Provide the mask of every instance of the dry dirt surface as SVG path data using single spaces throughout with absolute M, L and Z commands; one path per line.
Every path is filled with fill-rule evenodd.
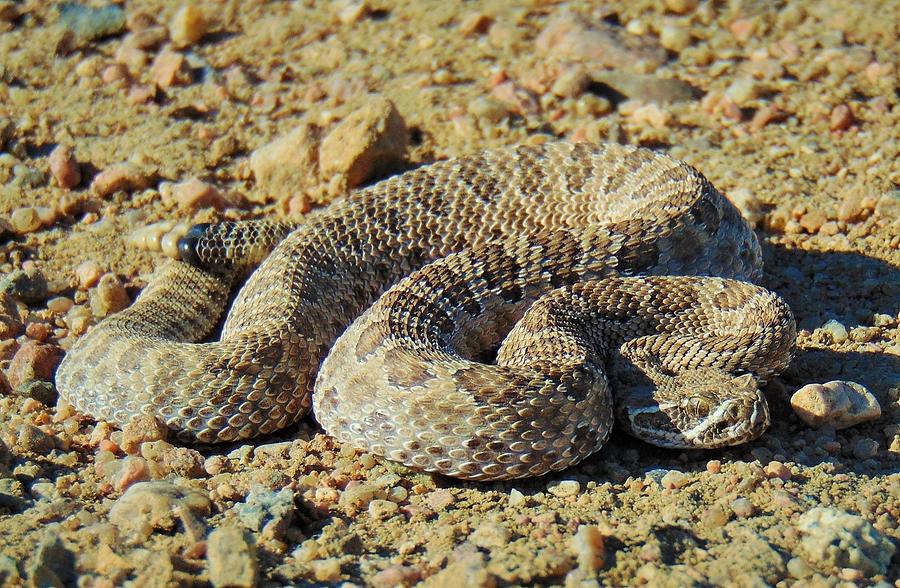
M 0 0 L 0 368 L 0 584 L 62 586 L 488 586 L 900 586 L 900 407 L 900 82 L 900 3 L 891 1 L 801 0 L 422 1 L 146 1 L 65 3 Z M 418 473 L 336 444 L 311 419 L 266 439 L 226 446 L 189 447 L 168 443 L 153 420 L 117 430 L 58 402 L 52 374 L 66 350 L 99 319 L 130 304 L 161 260 L 159 236 L 172 224 L 276 216 L 301 218 L 349 190 L 402 169 L 491 147 L 552 140 L 609 141 L 647 146 L 687 160 L 733 200 L 757 229 L 768 265 L 763 283 L 786 298 L 798 319 L 798 350 L 791 368 L 766 389 L 775 419 L 770 431 L 754 443 L 715 452 L 660 450 L 619 434 L 584 464 L 552 477 L 479 485 Z

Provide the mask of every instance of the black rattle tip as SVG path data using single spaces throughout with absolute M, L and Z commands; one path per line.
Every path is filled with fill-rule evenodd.
M 203 266 L 198 255 L 197 248 L 200 240 L 210 225 L 209 223 L 202 223 L 192 226 L 185 235 L 179 239 L 177 244 L 179 255 L 181 260 L 195 266 Z

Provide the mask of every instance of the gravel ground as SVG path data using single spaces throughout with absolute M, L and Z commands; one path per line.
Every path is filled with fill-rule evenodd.
M 10 585 L 147 586 L 413 585 L 450 586 L 738 585 L 900 587 L 900 270 L 900 80 L 900 3 L 879 1 L 527 1 L 441 2 L 211 0 L 190 5 L 156 0 L 87 5 L 0 0 L 0 368 L 0 582 Z M 798 351 L 791 368 L 767 388 L 775 423 L 759 441 L 723 451 L 659 450 L 616 432 L 605 448 L 581 465 L 550 478 L 477 485 L 418 473 L 335 444 L 311 420 L 251 444 L 191 448 L 168 443 L 152 420 L 117 430 L 58 403 L 52 375 L 65 350 L 98 320 L 129 305 L 178 233 L 191 223 L 270 216 L 301 217 L 356 186 L 415 165 L 496 146 L 560 139 L 632 143 L 659 149 L 697 166 L 757 227 L 767 261 L 764 283 L 787 299 L 798 319 Z

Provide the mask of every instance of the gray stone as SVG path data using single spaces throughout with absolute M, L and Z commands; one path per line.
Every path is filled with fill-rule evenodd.
M 4 292 L 8 293 L 17 299 L 28 304 L 38 304 L 44 302 L 48 296 L 48 284 L 46 279 L 42 272 L 35 268 L 25 270 L 16 270 L 3 277 L 0 281 L 0 292 Z
M 37 400 L 48 406 L 55 406 L 58 397 L 58 393 L 53 383 L 40 380 L 31 380 L 22 384 L 16 388 L 15 393 L 20 396 Z
M 233 509 L 241 521 L 248 529 L 260 533 L 265 537 L 281 540 L 293 520 L 295 510 L 293 490 L 285 487 L 279 491 L 272 491 L 260 486 L 256 486 L 251 489 L 244 503 L 236 504 Z
M 801 516 L 797 526 L 804 536 L 800 544 L 800 552 L 810 564 L 827 573 L 838 567 L 847 567 L 861 570 L 868 575 L 885 574 L 892 556 L 896 549 L 892 541 L 881 533 L 862 517 L 831 507 L 816 507 Z
M 59 18 L 59 25 L 64 29 L 72 32 L 76 40 L 82 43 L 118 34 L 125 30 L 126 20 L 124 10 L 119 6 L 111 4 L 96 8 L 87 6 L 74 2 L 66 2 L 58 6 Z

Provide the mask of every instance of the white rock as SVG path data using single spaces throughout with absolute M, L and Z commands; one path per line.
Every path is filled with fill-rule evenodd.
M 842 429 L 866 422 L 876 420 L 881 417 L 881 408 L 876 398 L 862 385 L 849 381 L 831 381 L 824 384 L 809 384 L 796 391 L 791 398 L 791 405 L 798 417 L 810 426 L 817 428 L 827 424 Z

